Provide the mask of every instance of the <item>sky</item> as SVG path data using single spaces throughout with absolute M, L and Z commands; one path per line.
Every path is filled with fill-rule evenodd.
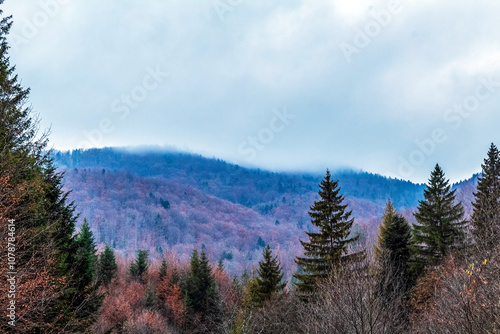
M 24 86 L 31 88 L 30 104 L 41 119 L 41 129 L 51 128 L 51 147 L 62 150 L 91 147 L 156 145 L 223 159 L 234 163 L 279 171 L 323 171 L 327 168 L 352 168 L 424 183 L 437 162 L 453 182 L 465 179 L 478 172 L 491 142 L 500 145 L 500 22 L 495 13 L 500 12 L 500 1 L 432 0 L 381 1 L 351 0 L 275 0 L 169 0 L 85 0 L 7 0 L 2 7 L 5 15 L 13 15 L 14 23 L 9 37 L 11 59 Z

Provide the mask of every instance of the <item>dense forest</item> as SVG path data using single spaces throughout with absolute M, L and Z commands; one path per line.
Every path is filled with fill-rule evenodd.
M 78 204 L 79 219 L 77 227 L 87 218 L 100 250 L 108 244 L 125 256 L 133 255 L 137 249 L 148 249 L 151 258 L 159 259 L 164 251 L 173 251 L 186 261 L 194 248 L 204 247 L 210 260 L 217 263 L 221 259 L 229 273 L 241 275 L 246 270 L 251 271 L 267 242 L 272 246 L 281 262 L 286 278 L 291 277 L 296 269 L 293 259 L 303 251 L 299 239 L 305 232 L 313 229 L 308 213 L 310 205 L 318 197 L 317 188 L 322 176 L 311 174 L 274 173 L 261 170 L 247 169 L 218 160 L 182 153 L 146 151 L 134 152 L 124 149 L 105 148 L 52 153 L 55 163 L 64 174 L 65 190 L 71 191 L 68 198 Z M 414 221 L 413 212 L 423 196 L 424 186 L 364 172 L 346 171 L 333 171 L 333 178 L 340 180 L 343 193 L 356 219 L 352 233 L 361 235 L 360 242 L 371 243 L 375 240 L 379 222 L 382 217 L 387 200 L 391 199 L 396 207 L 410 222 Z M 466 215 L 470 216 L 472 195 L 477 180 L 477 176 L 455 186 L 457 194 L 466 205 Z
M 29 89 L 22 87 L 9 58 L 6 37 L 12 24 L 9 16 L 0 22 L 0 248 L 3 255 L 0 303 L 2 307 L 1 333 L 138 333 L 496 333 L 500 325 L 500 152 L 493 143 L 485 158 L 481 174 L 453 187 L 438 163 L 424 186 L 364 173 L 326 171 L 325 175 L 281 174 L 243 168 L 212 159 L 178 153 L 133 153 L 112 149 L 67 152 L 48 152 L 48 134 L 40 132 L 37 116 L 29 106 Z M 372 230 L 377 234 L 372 246 L 369 236 Z

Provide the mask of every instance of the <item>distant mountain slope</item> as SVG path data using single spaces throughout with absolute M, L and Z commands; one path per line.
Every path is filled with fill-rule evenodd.
M 75 201 L 81 214 L 80 220 L 88 219 L 99 243 L 104 242 L 129 252 L 142 248 L 149 249 L 153 257 L 163 250 L 172 249 L 186 258 L 195 246 L 205 247 L 212 260 L 224 259 L 226 267 L 233 272 L 239 272 L 255 263 L 259 258 L 263 245 L 268 242 L 276 250 L 289 276 L 295 269 L 293 258 L 301 252 L 299 238 L 305 239 L 304 230 L 311 230 L 308 213 L 309 208 L 317 198 L 318 184 L 324 175 L 277 173 L 247 169 L 218 160 L 190 154 L 148 152 L 134 153 L 119 149 L 107 148 L 68 152 L 53 152 L 57 165 L 65 172 L 65 188 L 73 191 L 69 198 Z M 355 232 L 361 234 L 365 240 L 374 234 L 387 201 L 390 197 L 398 208 L 411 220 L 411 213 L 422 197 L 424 186 L 372 174 L 349 171 L 333 171 L 333 177 L 339 180 L 343 192 L 356 220 Z M 476 182 L 472 179 L 457 186 L 460 200 L 470 201 Z

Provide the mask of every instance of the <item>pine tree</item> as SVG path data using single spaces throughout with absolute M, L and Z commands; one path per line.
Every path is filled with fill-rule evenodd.
M 62 313 L 67 317 L 69 322 L 65 327 L 70 328 L 72 332 L 78 332 L 90 326 L 97 318 L 97 312 L 103 300 L 103 296 L 97 290 L 99 282 L 96 278 L 96 273 L 97 257 L 93 235 L 87 222 L 85 219 L 79 232 L 74 239 L 71 248 L 74 252 L 71 258 L 73 262 L 70 266 L 64 293 L 59 301 L 58 306 L 62 309 Z M 78 312 L 75 319 L 75 312 Z
M 94 281 L 95 276 L 97 259 L 95 246 L 92 232 L 86 219 L 85 218 L 80 230 L 75 239 L 75 245 L 76 253 L 74 258 L 77 270 L 73 272 L 74 276 L 73 277 L 76 282 L 76 286 L 78 290 L 83 291 L 86 287 L 91 285 Z
M 378 281 L 378 294 L 387 299 L 394 298 L 401 294 L 405 294 L 410 286 L 410 277 L 408 269 L 408 264 L 410 256 L 409 248 L 411 239 L 411 229 L 406 219 L 397 212 L 390 200 L 386 207 L 382 222 L 379 225 L 379 232 L 377 238 L 377 243 L 374 247 L 374 252 L 375 258 L 378 264 L 379 272 L 377 273 Z
M 63 185 L 62 181 L 63 174 L 57 172 L 52 160 L 47 161 L 47 168 L 44 173 L 46 206 L 45 211 L 48 217 L 45 217 L 52 223 L 48 226 L 50 235 L 48 237 L 54 241 L 54 245 L 56 249 L 58 261 L 57 264 L 59 275 L 74 275 L 74 270 L 79 270 L 78 266 L 75 262 L 74 255 L 74 239 L 73 234 L 75 230 L 75 224 L 77 217 L 74 213 L 75 209 L 73 202 L 66 204 L 69 193 L 63 193 L 62 189 Z
M 221 259 L 219 259 L 218 266 L 217 265 L 217 270 L 221 271 L 222 273 L 225 270 L 223 260 Z
M 309 214 L 313 225 L 319 228 L 319 232 L 306 232 L 310 241 L 300 241 L 305 250 L 304 253 L 305 257 L 297 257 L 295 261 L 304 272 L 303 274 L 296 273 L 293 277 L 297 279 L 296 287 L 299 292 L 307 294 L 311 293 L 315 291 L 319 280 L 327 278 L 332 273 L 335 268 L 348 261 L 359 262 L 364 256 L 364 251 L 356 253 L 348 254 L 350 246 L 358 240 L 359 236 L 350 237 L 351 230 L 354 220 L 351 216 L 352 211 L 346 211 L 347 205 L 343 204 L 344 198 L 340 193 L 340 189 L 338 181 L 332 181 L 330 172 L 327 170 L 325 178 L 321 181 L 319 193 L 321 200 L 314 203 Z
M 137 258 L 131 263 L 130 268 L 130 273 L 133 279 L 134 279 L 142 283 L 144 283 L 143 279 L 143 275 L 147 272 L 149 266 L 148 263 L 148 251 L 144 250 L 139 250 L 137 253 Z
M 217 323 L 219 314 L 219 296 L 217 291 L 215 279 L 212 273 L 211 267 L 204 251 L 201 252 L 201 256 L 198 255 L 198 251 L 194 249 L 190 264 L 190 272 L 184 289 L 185 293 L 185 303 L 186 307 L 191 314 L 196 314 L 200 316 L 202 322 L 206 323 L 209 318 L 211 323 Z
M 473 228 L 472 232 L 476 242 L 481 252 L 487 252 L 491 250 L 499 244 L 500 236 L 500 153 L 496 146 L 492 143 L 488 153 L 488 157 L 484 161 L 482 165 L 482 176 L 479 176 L 477 190 L 474 194 L 475 200 L 473 204 L 474 208 L 473 214 L 471 220 L 471 224 Z
M 382 221 L 379 225 L 379 230 L 377 236 L 377 242 L 374 246 L 374 256 L 377 261 L 381 260 L 384 252 L 385 236 L 390 225 L 393 220 L 393 218 L 397 215 L 397 211 L 393 205 L 392 201 L 390 200 L 386 203 L 386 207 L 383 216 Z
M 105 250 L 99 256 L 97 272 L 98 278 L 102 284 L 106 286 L 109 285 L 112 280 L 115 276 L 117 271 L 117 266 L 115 257 L 114 253 L 112 249 L 109 245 L 106 245 Z
M 451 252 L 464 246 L 465 235 L 464 230 L 466 223 L 464 219 L 464 210 L 461 203 L 455 204 L 455 190 L 452 191 L 448 180 L 446 180 L 444 172 L 438 164 L 432 172 L 427 187 L 424 191 L 424 196 L 425 200 L 419 202 L 418 210 L 414 215 L 418 223 L 413 226 L 411 251 L 412 255 L 411 265 L 411 269 L 416 276 L 420 275 L 426 267 L 438 265 Z
M 263 299 L 261 295 L 260 296 L 259 288 L 257 280 L 255 277 L 250 279 L 246 285 L 246 292 L 242 301 L 245 306 L 249 308 L 252 308 L 256 306 L 262 306 Z
M 156 311 L 158 308 L 158 301 L 156 293 L 154 289 L 151 285 L 148 285 L 146 289 L 145 306 L 145 308 L 151 311 Z
M 165 278 L 167 274 L 167 263 L 165 259 L 163 257 L 162 261 L 161 266 L 159 270 L 159 279 L 160 281 L 163 280 L 164 276 Z
M 252 300 L 255 304 L 260 305 L 265 301 L 270 299 L 273 295 L 282 291 L 287 283 L 282 281 L 283 277 L 282 269 L 276 257 L 273 258 L 271 249 L 269 245 L 267 245 L 263 252 L 263 260 L 259 262 L 259 266 L 258 275 L 255 280 L 256 287 L 254 296 L 253 294 Z
M 18 196 L 14 211 L 8 213 L 8 217 L 16 221 L 17 242 L 16 255 L 17 271 L 25 283 L 16 294 L 24 302 L 17 305 L 16 314 L 24 320 L 16 325 L 16 329 L 21 332 L 39 332 L 43 331 L 62 332 L 82 332 L 88 327 L 95 314 L 91 314 L 91 305 L 97 305 L 91 301 L 90 286 L 81 286 L 88 277 L 77 278 L 81 268 L 75 258 L 78 254 L 74 236 L 76 218 L 73 203 L 67 203 L 67 195 L 62 190 L 62 173 L 57 172 L 46 149 L 48 141 L 46 133 L 39 135 L 39 121 L 33 114 L 28 102 L 29 90 L 22 87 L 15 72 L 15 68 L 9 64 L 7 37 L 12 24 L 11 17 L 3 17 L 0 21 L 0 179 L 8 179 L 8 184 L 4 186 L 16 190 Z M 3 223 L 4 212 L 0 212 L 0 234 L 3 235 L 6 227 Z M 4 324 L 0 324 L 0 332 L 4 331 Z M 0 195 L 0 208 L 4 198 Z M 0 0 L 0 6 L 5 1 Z
M 172 288 L 173 285 L 178 285 L 180 281 L 180 276 L 176 267 L 174 267 L 172 274 L 172 276 L 170 280 L 169 284 Z

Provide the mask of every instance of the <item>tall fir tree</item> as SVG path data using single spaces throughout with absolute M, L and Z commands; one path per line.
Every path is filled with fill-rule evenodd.
M 102 284 L 106 286 L 110 284 L 112 280 L 115 276 L 117 271 L 117 267 L 116 260 L 113 249 L 107 244 L 104 250 L 100 255 L 98 262 L 97 271 L 97 275 L 99 280 Z
M 405 218 L 397 212 L 391 201 L 388 201 L 382 221 L 379 225 L 379 232 L 377 236 L 377 242 L 374 246 L 374 253 L 375 259 L 378 264 L 377 281 L 378 279 L 378 294 L 385 299 L 395 298 L 407 292 L 411 284 L 408 266 L 410 255 L 409 247 L 411 242 L 411 229 Z
M 492 143 L 488 152 L 487 157 L 482 165 L 482 174 L 478 179 L 478 183 L 477 190 L 474 194 L 475 200 L 473 204 L 474 210 L 471 219 L 472 232 L 475 240 L 480 252 L 488 252 L 500 244 L 500 153 L 496 146 Z
M 162 260 L 162 262 L 159 271 L 159 279 L 160 281 L 164 279 L 163 278 L 167 276 L 167 263 L 164 257 Z
M 47 217 L 44 219 L 49 219 L 52 223 L 48 226 L 49 236 L 54 241 L 57 252 L 58 263 L 57 261 L 58 273 L 61 275 L 67 274 L 79 269 L 74 260 L 74 252 L 75 242 L 73 234 L 75 230 L 75 224 L 77 217 L 74 212 L 75 207 L 73 202 L 67 203 L 69 193 L 62 192 L 63 182 L 63 174 L 56 171 L 53 161 L 49 160 L 47 163 L 47 168 L 44 173 L 45 185 L 46 209 Z
M 283 281 L 283 276 L 282 269 L 277 259 L 277 256 L 273 257 L 269 243 L 263 251 L 263 260 L 259 262 L 259 268 L 257 272 L 256 283 L 256 294 L 254 300 L 259 306 L 263 302 L 270 299 L 273 295 L 282 291 L 285 287 L 287 283 Z
M 417 221 L 413 228 L 411 250 L 411 261 L 410 266 L 413 273 L 418 276 L 424 273 L 425 268 L 435 266 L 441 263 L 444 257 L 453 251 L 464 247 L 465 235 L 464 231 L 467 223 L 464 219 L 464 210 L 461 203 L 455 203 L 455 190 L 452 190 L 448 180 L 445 178 L 445 174 L 441 167 L 437 164 L 431 173 L 424 195 L 425 200 L 419 202 L 418 210 L 414 215 Z
M 386 205 L 382 220 L 378 227 L 377 239 L 377 243 L 373 247 L 375 260 L 379 261 L 382 259 L 384 251 L 385 236 L 390 225 L 394 217 L 398 214 L 391 200 L 389 200 Z
M 147 271 L 149 267 L 148 260 L 148 251 L 144 250 L 139 250 L 137 253 L 137 258 L 131 263 L 129 271 L 133 279 L 138 281 L 142 283 L 144 283 L 143 278 L 143 276 Z
M 76 218 L 73 203 L 67 203 L 67 195 L 62 190 L 62 174 L 57 172 L 46 149 L 47 145 L 47 133 L 39 135 L 39 119 L 34 116 L 28 100 L 30 90 L 22 87 L 15 72 L 15 67 L 9 64 L 7 37 L 12 24 L 11 17 L 3 17 L 3 12 L 0 8 L 0 99 L 0 179 L 9 181 L 5 187 L 17 190 L 16 206 L 8 215 L 8 219 L 14 219 L 16 223 L 16 270 L 21 278 L 16 295 L 19 301 L 16 310 L 19 320 L 14 328 L 19 332 L 33 333 L 45 331 L 58 332 L 80 332 L 86 330 L 94 316 L 88 313 L 89 299 L 89 286 L 78 288 L 78 281 L 74 279 L 80 269 L 74 259 L 77 247 L 73 236 Z M 3 234 L 8 225 L 4 224 L 4 212 L 0 212 L 0 234 Z M 7 332 L 12 329 L 1 323 L 0 332 Z M 2 8 L 4 0 L 0 0 Z M 1 197 L 0 202 L 5 200 Z
M 145 302 L 144 300 L 145 308 L 147 309 L 154 312 L 158 310 L 158 297 L 155 290 L 152 286 L 148 284 L 146 291 Z
M 211 326 L 214 324 L 218 323 L 220 313 L 219 306 L 219 296 L 216 284 L 209 261 L 204 250 L 198 256 L 198 250 L 194 249 L 190 264 L 190 272 L 184 288 L 185 294 L 185 298 L 184 298 L 186 307 L 191 314 L 199 317 L 204 326 Z
M 86 286 L 90 286 L 94 281 L 96 270 L 97 259 L 95 245 L 92 232 L 86 219 L 85 218 L 79 233 L 76 235 L 75 242 L 75 251 L 74 260 L 77 265 L 78 271 L 73 273 L 74 275 L 73 279 L 75 280 L 77 289 L 84 290 Z
M 73 304 L 76 300 L 76 305 L 79 305 L 78 310 L 80 317 L 83 315 L 84 322 L 89 327 L 97 318 L 97 312 L 103 300 L 103 296 L 97 292 L 100 282 L 96 279 L 97 259 L 96 250 L 92 231 L 86 219 L 85 218 L 80 231 L 75 237 L 74 245 L 75 253 L 73 257 L 74 264 L 74 268 L 71 272 L 70 280 L 68 285 L 75 289 L 75 293 L 68 296 L 73 299 Z
M 305 257 L 297 257 L 295 261 L 304 272 L 295 274 L 296 284 L 297 291 L 304 294 L 309 294 L 315 291 L 320 280 L 327 278 L 333 271 L 333 270 L 347 261 L 358 262 L 366 256 L 364 251 L 349 254 L 350 246 L 357 242 L 359 236 L 350 236 L 354 218 L 351 218 L 352 211 L 347 211 L 347 204 L 343 204 L 344 198 L 340 193 L 340 189 L 338 181 L 332 181 L 330 172 L 327 170 L 325 178 L 321 181 L 319 193 L 321 199 L 317 201 L 311 206 L 309 214 L 311 218 L 311 223 L 320 230 L 317 232 L 306 232 L 310 241 L 300 241 L 304 249 L 304 253 Z

